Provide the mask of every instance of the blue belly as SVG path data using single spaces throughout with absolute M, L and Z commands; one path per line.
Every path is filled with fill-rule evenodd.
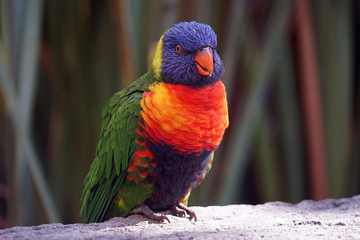
M 149 141 L 148 140 L 147 146 L 154 156 L 153 160 L 156 164 L 155 170 L 151 172 L 146 181 L 154 184 L 154 193 L 150 198 L 146 200 L 145 204 L 155 211 L 159 211 L 166 210 L 177 203 L 186 196 L 190 188 L 192 188 L 196 186 L 203 174 L 207 169 L 208 163 L 211 153 L 211 152 L 204 150 L 197 154 L 186 154 L 173 149 L 167 145 L 156 145 Z

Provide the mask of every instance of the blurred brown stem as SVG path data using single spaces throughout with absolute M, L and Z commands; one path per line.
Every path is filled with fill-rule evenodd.
M 122 9 L 126 7 L 127 2 L 125 1 L 109 0 L 110 9 L 113 21 L 115 25 L 116 32 L 118 59 L 119 64 L 119 68 L 121 72 L 121 78 L 120 82 L 125 86 L 131 83 L 134 79 L 134 70 L 132 66 L 132 57 L 129 46 L 130 46 L 129 36 L 129 31 L 126 27 L 130 25 L 126 23 L 126 16 L 122 13 L 126 12 Z
M 298 42 L 298 46 L 297 50 L 299 66 L 299 79 L 301 99 L 303 108 L 305 125 L 306 136 L 305 136 L 308 152 L 308 160 L 310 183 L 310 198 L 317 200 L 328 197 L 328 184 L 327 167 L 324 146 L 324 138 L 321 99 L 321 95 L 319 87 L 319 77 L 313 31 L 312 26 L 312 22 L 309 10 L 309 5 L 307 0 L 297 0 L 295 6 L 295 15 L 296 37 Z

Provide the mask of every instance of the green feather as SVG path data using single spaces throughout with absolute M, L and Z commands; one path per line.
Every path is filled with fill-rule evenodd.
M 97 177 L 101 177 L 105 169 L 106 162 L 97 160 L 97 156 L 95 160 L 93 161 L 95 162 L 96 160 L 99 164 L 98 170 L 96 174 Z
M 107 154 L 106 162 L 107 160 L 107 167 L 106 165 L 107 169 L 106 169 L 107 171 L 106 178 L 109 178 L 112 170 L 112 160 L 113 152 L 111 151 L 110 150 Z
M 129 148 L 130 144 L 131 143 L 127 142 L 122 146 L 124 147 L 121 153 L 121 160 L 122 158 L 121 165 L 121 169 L 127 169 L 130 164 L 129 163 Z M 128 159 L 128 161 L 124 161 L 124 159 Z
M 149 91 L 149 86 L 155 82 L 155 75 L 152 70 L 139 79 L 134 82 L 125 89 L 115 94 L 108 102 L 105 106 L 102 112 L 103 121 L 101 126 L 100 139 L 96 149 L 96 156 L 85 179 L 85 184 L 82 196 L 82 205 L 80 215 L 85 211 L 85 221 L 86 223 L 103 221 L 111 208 L 115 197 L 124 181 L 128 169 L 133 159 L 132 155 L 137 151 L 136 136 L 136 130 L 139 126 L 138 122 L 141 117 L 140 113 L 141 109 L 140 103 L 144 91 Z
M 116 174 L 117 175 L 121 174 L 120 173 L 120 156 L 119 151 L 118 149 L 114 149 L 114 163 Z

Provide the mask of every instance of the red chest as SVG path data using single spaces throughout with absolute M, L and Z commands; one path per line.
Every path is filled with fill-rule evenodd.
M 222 139 L 224 132 L 228 125 L 228 114 L 225 88 L 222 82 L 219 81 L 213 85 L 202 88 L 195 88 L 179 85 L 163 83 L 157 83 L 151 86 L 149 92 L 145 92 L 141 102 L 142 110 L 141 114 L 143 119 L 141 123 L 142 133 L 144 137 L 157 144 L 166 144 L 172 146 L 173 148 L 182 152 L 193 153 L 199 152 L 205 149 L 211 151 L 219 145 Z

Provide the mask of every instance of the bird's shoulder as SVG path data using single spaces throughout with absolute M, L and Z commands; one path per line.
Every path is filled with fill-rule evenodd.
M 102 116 L 103 120 L 101 130 L 101 135 L 103 135 L 107 128 L 111 120 L 117 113 L 122 112 L 122 114 L 130 114 L 134 112 L 140 111 L 140 101 L 142 97 L 142 93 L 149 90 L 150 87 L 156 80 L 155 74 L 153 70 L 151 70 L 133 82 L 128 86 L 122 90 L 114 94 L 114 95 L 106 104 L 102 112 Z

